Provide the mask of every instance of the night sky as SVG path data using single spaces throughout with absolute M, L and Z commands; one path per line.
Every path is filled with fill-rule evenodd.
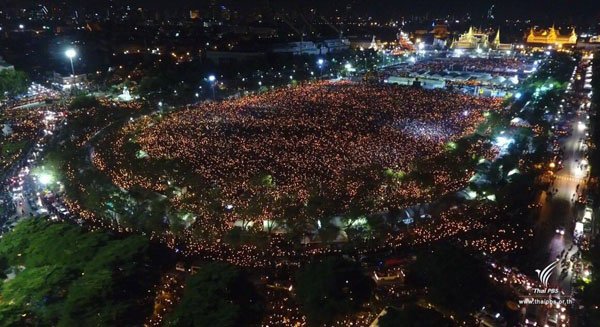
M 316 8 L 325 13 L 333 13 L 336 9 L 345 13 L 347 5 L 351 5 L 351 13 L 367 13 L 377 18 L 396 18 L 400 16 L 422 15 L 427 13 L 434 17 L 447 14 L 459 16 L 469 13 L 475 19 L 483 19 L 491 5 L 495 5 L 495 13 L 497 18 L 523 18 L 542 19 L 546 21 L 569 22 L 590 22 L 600 20 L 600 1 L 592 0 L 485 0 L 478 1 L 468 0 L 414 0 L 410 1 L 402 0 L 332 0 L 328 1 L 318 0 L 216 0 L 217 3 L 242 11 L 249 8 L 264 6 L 268 3 L 277 10 L 292 9 L 308 10 L 308 8 Z M 35 4 L 67 4 L 75 7 L 79 6 L 103 8 L 110 3 L 131 4 L 135 6 L 152 7 L 171 9 L 203 8 L 208 6 L 211 0 L 65 0 L 56 1 L 52 0 L 2 0 L 1 2 L 22 5 L 28 2 Z

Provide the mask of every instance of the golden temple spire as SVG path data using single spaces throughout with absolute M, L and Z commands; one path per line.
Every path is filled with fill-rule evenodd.
M 493 43 L 496 45 L 500 44 L 500 30 L 498 27 Z

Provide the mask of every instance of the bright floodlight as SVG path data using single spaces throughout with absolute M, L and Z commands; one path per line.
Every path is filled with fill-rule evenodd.
M 321 66 L 324 64 L 324 61 L 321 57 L 320 59 L 318 59 L 317 63 L 320 67 Z
M 348 63 L 346 63 L 344 67 L 345 67 L 346 70 L 351 70 L 352 68 L 352 64 Z
M 502 136 L 498 136 L 495 141 L 496 145 L 500 147 L 503 147 L 508 145 L 514 142 L 514 139 L 508 137 Z
M 41 173 L 39 177 L 39 182 L 43 185 L 47 185 L 51 183 L 53 179 L 53 178 L 50 174 L 46 173 Z
M 65 51 L 65 55 L 70 59 L 74 59 L 72 58 L 76 57 L 77 53 L 76 53 L 75 49 L 71 48 Z
M 503 136 L 497 136 L 493 142 L 492 142 L 494 146 L 498 147 L 503 154 L 507 152 L 510 145 L 514 143 L 514 139 L 509 137 Z
M 208 75 L 208 79 L 210 82 L 214 82 L 216 79 L 216 77 L 214 75 L 210 75 L 209 77 Z

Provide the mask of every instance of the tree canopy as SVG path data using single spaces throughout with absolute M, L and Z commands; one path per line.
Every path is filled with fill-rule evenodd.
M 448 326 L 448 327 L 453 325 L 452 321 L 444 317 L 437 311 L 413 305 L 409 305 L 400 310 L 392 307 L 388 308 L 386 314 L 379 318 L 378 325 L 380 327 L 422 327 L 437 326 L 441 327 Z
M 79 96 L 74 97 L 69 106 L 70 109 L 82 109 L 95 107 L 99 105 L 99 102 L 97 98 L 93 96 L 87 95 L 79 95 Z
M 0 70 L 0 99 L 7 97 L 11 97 L 26 92 L 29 84 L 28 77 L 24 72 L 16 70 L 10 69 Z
M 592 326 L 600 320 L 600 310 L 597 309 L 597 306 L 600 302 L 600 242 L 600 236 L 596 236 L 592 241 L 590 246 L 590 250 L 585 253 L 585 259 L 590 261 L 591 267 L 591 273 L 590 280 L 586 282 L 580 282 L 581 290 L 579 297 L 581 304 L 585 306 L 585 308 L 582 312 L 582 323 Z
M 141 235 L 118 239 L 101 232 L 86 232 L 82 228 L 62 223 L 52 223 L 42 220 L 31 219 L 18 224 L 15 229 L 0 240 L 0 256 L 8 273 L 8 277 L 0 286 L 0 326 L 29 325 L 64 326 L 139 325 L 151 308 L 145 300 L 149 290 L 159 277 L 149 269 L 151 262 L 149 241 Z
M 428 296 L 430 301 L 463 315 L 467 315 L 477 308 L 494 291 L 488 279 L 484 266 L 477 260 L 461 249 L 448 244 L 441 244 L 418 255 L 409 272 L 409 281 L 428 288 Z
M 332 321 L 339 316 L 357 311 L 372 295 L 374 288 L 374 282 L 371 278 L 364 274 L 359 264 L 337 257 L 328 257 L 321 260 L 314 260 L 299 270 L 296 277 L 296 294 L 297 300 L 311 323 L 318 325 Z
M 204 326 L 251 326 L 258 325 L 262 316 L 263 308 L 263 302 L 256 290 L 243 271 L 236 267 L 225 263 L 211 263 L 202 267 L 198 273 L 189 277 L 186 283 L 185 292 L 180 302 L 168 319 L 166 325 L 171 326 L 189 327 Z

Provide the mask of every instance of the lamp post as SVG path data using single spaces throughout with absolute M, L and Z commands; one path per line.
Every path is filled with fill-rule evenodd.
M 76 75 L 74 73 L 74 71 L 73 58 L 76 57 L 77 53 L 75 49 L 71 48 L 70 48 L 65 51 L 65 54 L 70 61 L 72 72 L 72 76 Z
M 320 71 L 320 78 L 322 78 L 323 70 L 324 60 L 321 58 L 317 60 L 317 63 L 319 67 Z
M 212 91 L 213 99 L 214 101 L 216 97 L 215 94 L 215 88 L 214 90 L 216 79 L 215 75 L 209 75 L 208 78 L 209 83 L 210 81 Z
M 353 65 L 349 62 L 345 64 L 344 67 L 348 77 L 349 75 L 350 77 L 350 74 L 353 70 Z

